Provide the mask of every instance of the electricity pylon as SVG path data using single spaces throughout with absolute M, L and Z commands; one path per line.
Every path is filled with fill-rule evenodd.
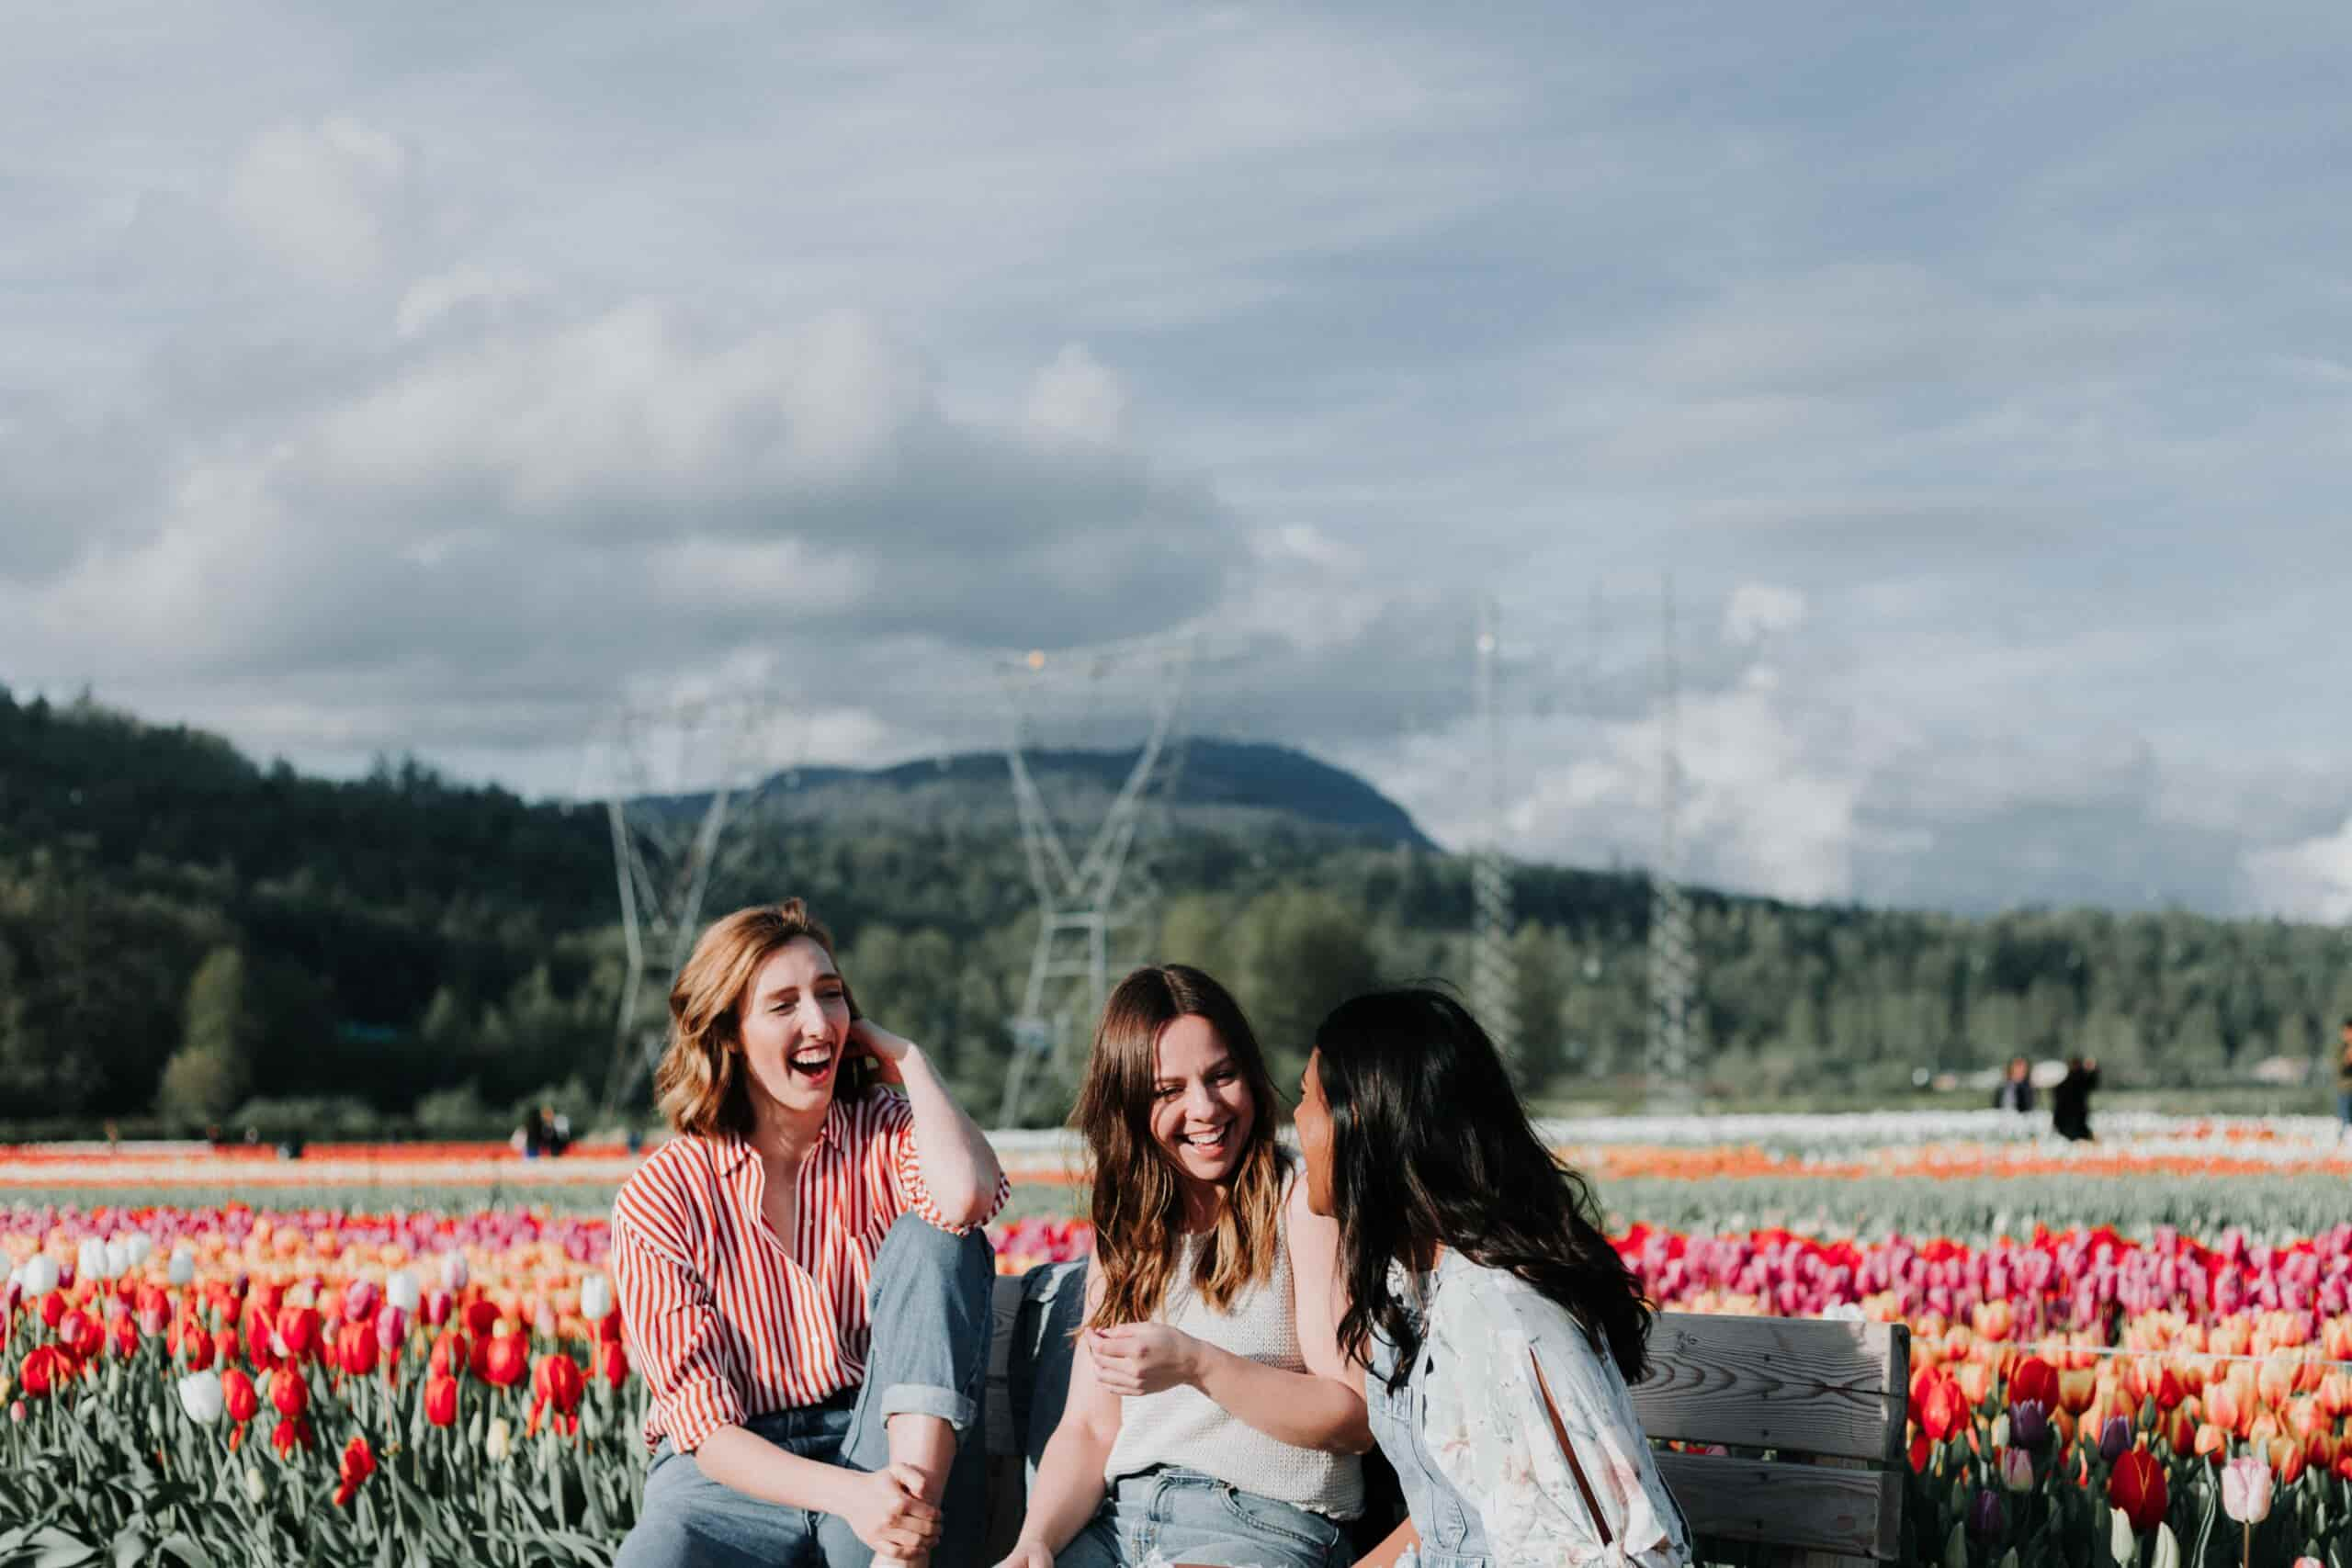
M 668 991 L 693 946 L 714 874 L 745 847 L 747 818 L 740 807 L 771 758 L 775 711 L 761 698 L 686 701 L 657 707 L 624 707 L 607 718 L 592 742 L 582 795 L 603 801 L 608 819 L 626 953 L 603 1105 L 606 1120 L 633 1111 L 631 1099 L 665 1048 Z
M 1511 945 L 1514 921 L 1511 877 L 1503 852 L 1507 796 L 1504 769 L 1502 718 L 1496 693 L 1499 659 L 1499 608 L 1489 599 L 1482 604 L 1476 647 L 1476 700 L 1483 733 L 1487 778 L 1487 816 L 1473 860 L 1472 1009 L 1516 1076 L 1521 1068 L 1516 963 Z
M 1658 863 L 1653 872 L 1649 942 L 1650 1016 L 1646 1056 L 1648 1100 L 1661 1108 L 1686 1108 L 1696 1102 L 1696 1089 L 1690 1015 L 1696 975 L 1689 901 L 1680 884 L 1680 847 L 1678 819 L 1681 782 L 1679 750 L 1679 673 L 1675 645 L 1673 589 L 1669 573 L 1663 589 L 1660 680 L 1660 840 Z
M 1114 942 L 1141 923 L 1149 908 L 1150 880 L 1126 874 L 1148 801 L 1164 798 L 1174 750 L 1170 743 L 1195 652 L 1196 637 L 1187 630 L 1160 637 L 1056 652 L 1035 650 L 999 665 L 1012 715 L 1006 752 L 1026 863 L 1038 902 L 1039 925 L 1019 1012 L 1009 1021 L 1014 1047 L 999 1113 L 999 1126 L 1017 1127 L 1037 1071 L 1064 1062 L 1075 1041 L 1100 1014 L 1107 994 Z M 1114 694 L 1141 697 L 1147 728 L 1136 755 L 1091 833 L 1078 840 L 1075 823 L 1060 820 L 1049 807 L 1030 763 L 1042 710 L 1058 694 L 1052 683 L 1070 671 L 1082 684 L 1082 707 L 1093 708 L 1106 682 L 1139 682 L 1142 690 Z

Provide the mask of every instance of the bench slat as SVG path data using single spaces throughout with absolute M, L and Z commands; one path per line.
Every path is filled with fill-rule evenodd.
M 1662 1314 L 1650 1335 L 1651 1375 L 1630 1391 L 1645 1431 L 1653 1438 L 1688 1440 L 1895 1464 L 1902 1462 L 1907 1396 L 1908 1331 L 1903 1325 Z
M 1694 1532 L 1703 1538 L 1834 1552 L 1855 1558 L 1892 1561 L 1898 1557 L 1903 1477 L 1897 1472 L 1797 1463 L 1786 1464 L 1663 1450 L 1657 1455 L 1659 1469 Z

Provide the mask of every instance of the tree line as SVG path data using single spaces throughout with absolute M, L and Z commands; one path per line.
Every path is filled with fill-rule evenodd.
M 623 965 L 602 814 L 450 783 L 414 761 L 385 761 L 365 779 L 333 782 L 257 763 L 199 730 L 148 725 L 93 703 L 19 702 L 0 687 L 0 1134 L 91 1130 L 107 1120 L 139 1128 L 481 1133 L 548 1099 L 583 1116 L 607 1064 Z M 2323 1059 L 2352 1002 L 2345 936 L 2333 928 L 2165 913 L 2033 908 L 1986 918 L 1783 903 L 1701 891 L 1693 895 L 1702 1046 L 1711 1082 L 1743 1098 L 1906 1089 L 1917 1068 L 1980 1068 L 2013 1055 L 2097 1054 L 2113 1082 L 2188 1086 L 2229 1082 L 2265 1058 Z M 1235 986 L 1284 1076 L 1294 1076 L 1326 1007 L 1384 980 L 1466 977 L 1471 893 L 1467 863 L 1421 847 L 1373 843 L 1299 819 L 1164 835 L 1148 852 L 1162 897 L 1131 952 L 1201 964 Z M 713 886 L 710 909 L 798 892 L 833 926 L 862 1001 L 929 1047 L 973 1105 L 993 1109 L 1035 923 L 1019 841 L 999 823 L 931 817 L 919 823 L 767 820 Z M 1647 886 L 1641 874 L 1525 864 L 1514 875 L 1521 1062 L 1532 1089 L 1562 1096 L 1603 1092 L 1639 1075 L 1646 1020 Z

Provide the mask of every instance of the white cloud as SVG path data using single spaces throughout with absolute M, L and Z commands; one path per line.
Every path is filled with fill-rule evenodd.
M 1107 445 L 1119 439 L 1128 397 L 1117 377 L 1094 358 L 1082 343 L 1066 344 L 1052 362 L 1041 368 L 1032 384 L 1025 411 L 1025 423 L 1030 429 L 1051 439 L 1069 439 Z
M 280 125 L 254 138 L 235 167 L 226 198 L 227 209 L 274 257 L 298 271 L 332 284 L 357 283 L 374 276 L 385 264 L 410 160 L 398 139 L 352 118 L 337 115 L 312 125 Z

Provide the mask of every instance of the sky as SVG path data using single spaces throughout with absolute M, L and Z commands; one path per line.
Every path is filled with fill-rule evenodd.
M 1452 847 L 1494 839 L 1521 859 L 1635 866 L 1659 856 L 1664 738 L 1674 739 L 1681 874 L 1781 897 L 1983 910 L 2055 903 L 2352 919 L 2352 730 L 2346 723 L 2352 380 L 2352 12 L 2337 5 L 1282 6 L 189 6 L 92 3 L 15 14 L 0 64 L 0 683 L 219 729 L 255 755 L 345 774 L 398 753 L 540 795 L 591 788 L 616 709 L 689 716 L 650 773 L 692 773 L 721 704 L 756 710 L 763 758 L 870 763 L 999 744 L 1018 715 L 1037 744 L 1115 743 L 1148 708 L 1181 638 L 1185 730 L 1284 741 L 1364 773 Z M 1476 701 L 1481 615 L 1496 628 L 1492 723 Z

